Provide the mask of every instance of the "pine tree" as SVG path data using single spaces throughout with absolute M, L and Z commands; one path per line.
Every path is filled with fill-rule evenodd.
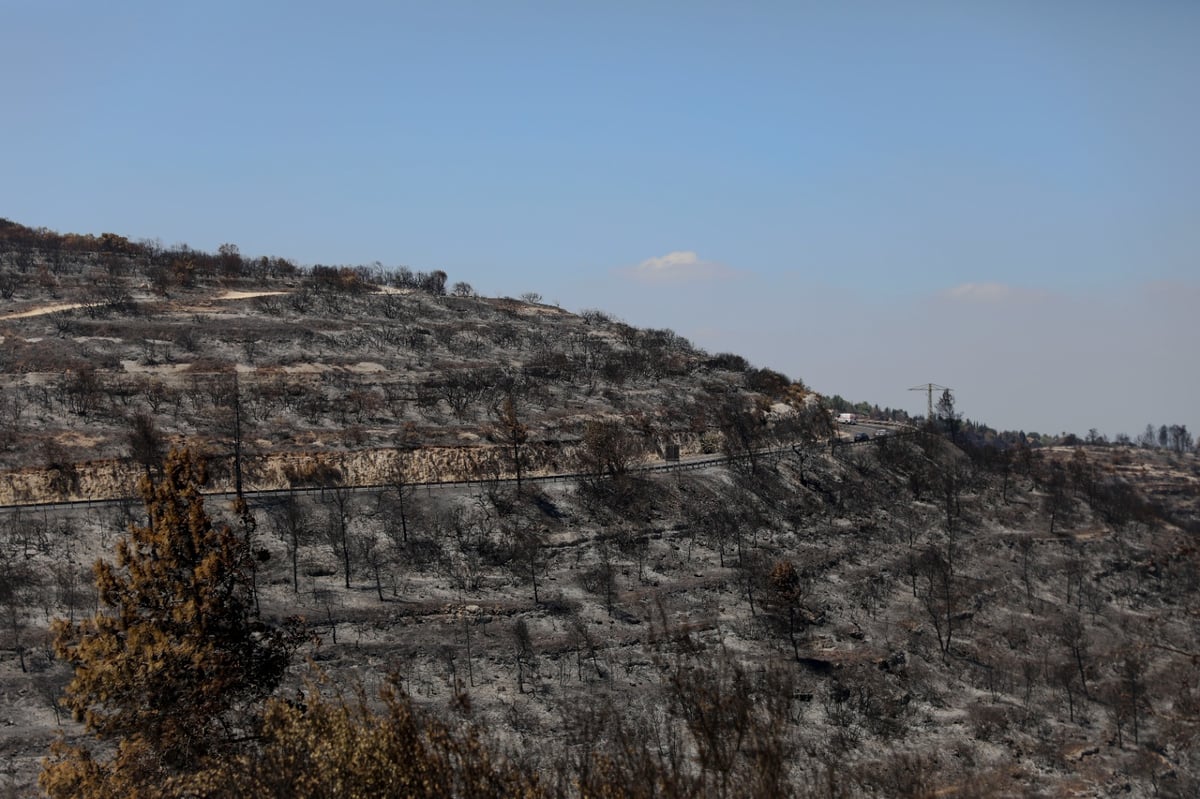
M 955 408 L 955 402 L 950 389 L 945 389 L 936 406 L 936 415 L 943 423 L 953 442 L 957 440 L 957 434 L 962 416 Z
M 247 546 L 228 526 L 214 527 L 204 508 L 200 488 L 205 481 L 204 466 L 186 451 L 171 450 L 157 482 L 146 474 L 139 485 L 150 523 L 133 527 L 116 545 L 116 564 L 100 559 L 93 568 L 103 610 L 77 624 L 58 618 L 53 626 L 56 653 L 76 668 L 62 703 L 99 739 L 117 743 L 114 755 L 102 761 L 87 747 L 57 742 L 43 765 L 41 785 L 52 797 L 170 795 L 169 786 L 213 759 L 234 752 L 260 705 L 281 680 L 297 639 L 291 624 L 273 629 L 254 619 L 251 589 L 252 562 Z
M 800 658 L 796 634 L 804 596 L 808 587 L 790 560 L 783 560 L 775 563 L 769 576 L 768 581 L 772 591 L 772 603 L 777 610 L 786 613 L 788 634 L 796 659 Z

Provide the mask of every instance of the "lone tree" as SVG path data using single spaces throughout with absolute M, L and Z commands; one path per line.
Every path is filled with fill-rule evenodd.
M 756 472 L 758 463 L 757 450 L 761 446 L 767 431 L 765 416 L 757 404 L 747 407 L 742 396 L 728 396 L 719 407 L 718 416 L 720 429 L 723 436 L 725 454 L 737 464 L 744 458 L 752 473 Z
M 945 389 L 935 408 L 937 418 L 941 420 L 952 441 L 956 442 L 962 414 L 956 410 L 954 398 L 950 389 Z
M 800 656 L 796 632 L 803 623 L 803 603 L 810 587 L 806 581 L 790 560 L 782 560 L 775 563 L 768 578 L 771 591 L 770 598 L 774 607 L 781 615 L 786 614 L 786 626 L 789 638 L 792 645 L 795 658 L 799 660 Z
M 30 615 L 42 587 L 39 575 L 24 558 L 5 551 L 0 551 L 0 631 L 6 634 L 7 641 L 0 637 L 0 648 L 11 648 L 17 653 L 22 673 L 28 672 L 26 657 L 28 647 L 25 632 L 30 625 Z
M 102 610 L 77 624 L 58 618 L 53 625 L 56 653 L 76 668 L 62 703 L 98 737 L 117 743 L 109 758 L 99 760 L 87 746 L 55 742 L 39 781 L 51 797 L 107 797 L 171 793 L 207 763 L 236 752 L 262 702 L 279 684 L 298 639 L 292 624 L 269 628 L 254 618 L 250 583 L 252 566 L 249 550 L 228 526 L 214 527 L 204 509 L 199 489 L 205 481 L 205 467 L 186 450 L 172 450 L 165 459 L 160 480 L 144 475 L 139 486 L 150 523 L 133 527 L 116 545 L 116 564 L 101 560 L 93 566 Z
M 528 427 L 522 423 L 513 392 L 507 393 L 497 411 L 497 416 L 500 436 L 508 449 L 515 471 L 517 493 L 521 493 L 522 468 L 525 457 L 524 449 L 529 437 Z
M 138 413 L 131 420 L 132 426 L 127 436 L 131 459 L 142 468 L 143 472 L 149 475 L 162 464 L 164 447 L 163 436 L 156 426 L 153 417 L 144 413 Z
M 593 475 L 600 475 L 615 479 L 619 479 L 627 475 L 641 449 L 639 443 L 627 432 L 624 423 L 613 420 L 593 420 L 586 423 L 583 435 L 582 445 L 579 455 L 581 468 Z

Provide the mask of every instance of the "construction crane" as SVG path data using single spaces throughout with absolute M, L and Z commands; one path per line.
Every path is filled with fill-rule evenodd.
M 928 407 L 926 419 L 927 423 L 931 421 L 933 417 L 933 401 L 932 397 L 935 390 L 942 391 L 953 391 L 950 388 L 930 383 L 917 386 L 908 389 L 915 391 L 923 391 L 927 392 L 928 400 Z

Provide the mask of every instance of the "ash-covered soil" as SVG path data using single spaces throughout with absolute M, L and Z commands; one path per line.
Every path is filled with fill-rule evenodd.
M 315 638 L 293 669 L 292 693 L 315 666 L 336 685 L 373 688 L 393 674 L 418 703 L 457 721 L 476 724 L 526 766 L 552 775 L 577 751 L 592 751 L 635 731 L 649 748 L 674 739 L 693 760 L 702 747 L 693 712 L 696 696 L 742 697 L 756 711 L 715 720 L 727 742 L 769 721 L 797 795 L 1194 796 L 1200 774 L 1195 744 L 1200 704 L 1196 603 L 1200 582 L 1194 535 L 1171 521 L 1173 508 L 1137 503 L 1119 514 L 1106 504 L 1105 489 L 1071 482 L 1067 500 L 1052 497 L 1053 457 L 1004 477 L 939 439 L 896 439 L 882 444 L 766 460 L 749 467 L 532 486 L 500 482 L 484 488 L 409 492 L 402 521 L 396 491 L 341 497 L 331 489 L 257 504 L 253 544 L 271 554 L 257 576 L 263 617 L 304 616 Z M 139 511 L 129 507 L 62 516 L 6 515 L 1 520 L 10 552 L 17 541 L 40 587 L 7 635 L 23 642 L 26 672 L 10 648 L 0 662 L 5 767 L 10 786 L 32 786 L 38 758 L 60 726 L 72 737 L 80 729 L 55 717 L 51 700 L 68 676 L 46 653 L 46 616 L 91 612 L 95 600 L 84 572 Z M 1082 455 L 1110 480 L 1146 474 L 1152 487 L 1195 466 L 1186 458 L 1129 469 L 1138 454 L 1091 449 Z M 784 592 L 774 574 L 781 562 L 791 563 L 799 579 Z M 747 751 L 731 752 L 732 771 L 746 768 Z M 343 545 L 350 547 L 350 588 L 346 588 Z

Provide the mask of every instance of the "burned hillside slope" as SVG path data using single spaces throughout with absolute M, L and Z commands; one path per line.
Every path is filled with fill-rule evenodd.
M 1193 538 L 1135 495 L 1114 515 L 1115 480 L 1087 484 L 1082 472 L 1034 454 L 1004 467 L 935 436 L 895 437 L 857 447 L 805 448 L 707 470 L 647 475 L 620 473 L 546 485 L 495 483 L 472 489 L 341 495 L 335 491 L 286 495 L 255 507 L 256 543 L 269 555 L 256 577 L 266 617 L 302 612 L 318 642 L 309 653 L 333 684 L 374 686 L 396 679 L 417 704 L 458 724 L 475 724 L 524 767 L 573 796 L 591 752 L 607 759 L 606 779 L 636 785 L 647 774 L 677 774 L 673 796 L 1059 795 L 1064 791 L 1186 796 L 1197 787 L 1196 737 L 1200 692 L 1194 611 L 1200 580 Z M 36 643 L 43 613 L 29 605 L 24 629 L 28 674 L 6 659 L 14 701 L 6 712 L 47 739 L 56 723 L 36 685 L 65 679 Z M 101 533 L 116 528 L 118 519 L 67 519 L 31 533 L 41 520 L 25 518 L 24 540 L 51 596 L 62 597 L 52 565 L 66 551 L 102 552 Z M 1079 451 L 1098 472 L 1107 476 L 1106 451 Z

